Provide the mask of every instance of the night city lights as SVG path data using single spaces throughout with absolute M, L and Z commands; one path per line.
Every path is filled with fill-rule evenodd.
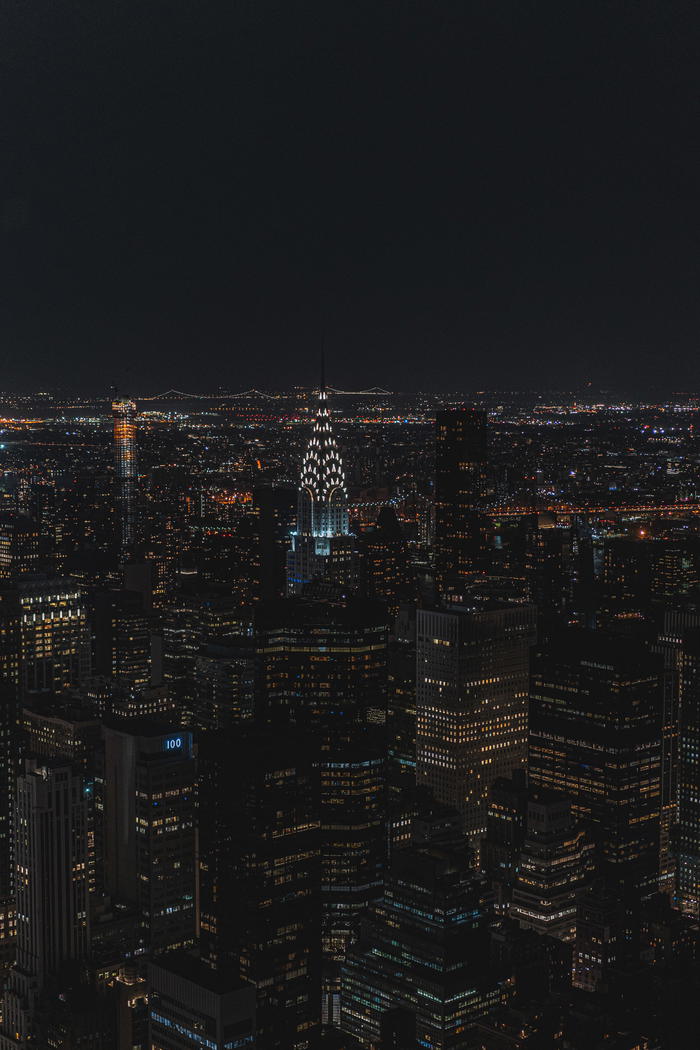
M 0 407 L 0 1050 L 695 1050 L 700 1044 L 700 407 L 698 245 L 700 11 L 688 3 L 586 4 L 484 0 L 173 0 L 132 4 L 34 1 L 0 9 L 2 281 Z

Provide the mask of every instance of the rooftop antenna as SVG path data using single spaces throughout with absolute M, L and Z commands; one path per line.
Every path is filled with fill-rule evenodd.
M 320 363 L 320 393 L 322 398 L 325 398 L 326 392 L 325 369 L 325 345 L 323 337 L 321 342 Z

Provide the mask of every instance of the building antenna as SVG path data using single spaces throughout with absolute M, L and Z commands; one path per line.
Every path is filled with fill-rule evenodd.
M 323 336 L 321 341 L 320 362 L 320 392 L 322 397 L 325 397 L 326 391 L 325 368 L 325 341 Z

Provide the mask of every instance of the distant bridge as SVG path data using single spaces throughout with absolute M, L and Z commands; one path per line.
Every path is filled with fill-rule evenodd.
M 185 392 L 175 389 L 171 389 L 159 394 L 153 395 L 135 396 L 134 400 L 138 401 L 179 400 L 212 400 L 217 401 L 242 398 L 259 397 L 269 400 L 277 400 L 289 394 L 272 394 L 255 388 L 251 389 L 236 393 L 199 394 Z M 377 395 L 392 396 L 392 392 L 380 387 L 375 386 L 364 390 L 343 390 L 332 387 L 327 388 L 330 393 L 338 395 Z
M 237 393 L 229 394 L 201 394 L 189 393 L 174 389 L 171 389 L 157 395 L 141 396 L 135 396 L 135 401 L 180 400 L 217 400 L 241 398 L 256 396 L 271 400 L 275 400 L 277 395 L 272 395 L 256 389 L 252 389 Z
M 563 517 L 582 515 L 599 516 L 607 514 L 616 515 L 656 514 L 673 516 L 700 513 L 700 502 L 663 504 L 645 504 L 641 505 L 627 504 L 616 506 L 596 506 L 557 504 L 536 507 L 516 506 L 508 505 L 501 507 L 492 507 L 487 510 L 488 515 L 495 518 L 512 518 L 543 513 L 550 513 Z

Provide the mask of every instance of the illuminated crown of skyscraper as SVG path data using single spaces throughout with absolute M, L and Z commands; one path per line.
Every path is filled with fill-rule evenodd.
M 323 385 L 319 397 L 319 404 L 312 432 L 303 461 L 300 482 L 299 511 L 297 530 L 303 534 L 319 536 L 347 535 L 349 530 L 347 508 L 347 496 L 345 476 L 341 457 L 332 429 L 326 389 Z

